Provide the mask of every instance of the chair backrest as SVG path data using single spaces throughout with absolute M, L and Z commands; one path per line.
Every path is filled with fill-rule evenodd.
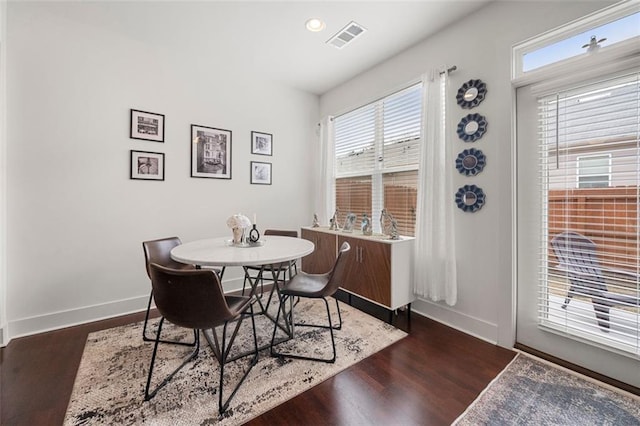
M 293 231 L 289 230 L 283 230 L 267 229 L 263 232 L 265 236 L 269 235 L 280 236 L 285 236 L 298 238 L 298 232 L 294 230 Z
M 177 237 L 168 237 L 168 238 L 146 241 L 142 243 L 145 256 L 145 266 L 149 277 L 151 277 L 149 267 L 150 263 L 154 263 L 171 268 L 178 269 L 182 269 L 187 268 L 192 269 L 192 266 L 177 262 L 171 259 L 170 252 L 173 248 L 181 244 L 181 240 Z
M 329 279 L 323 291 L 323 296 L 330 296 L 334 294 L 342 284 L 345 273 L 345 269 L 347 265 L 347 258 L 346 254 L 351 248 L 348 242 L 343 242 L 338 253 L 336 260 L 332 269 L 329 273 Z
M 597 277 L 601 277 L 602 273 L 597 254 L 597 246 L 592 240 L 576 232 L 571 231 L 567 231 L 559 234 L 554 237 L 551 242 L 554 252 L 560 264 L 559 267 L 570 272 Z
M 149 267 L 155 303 L 160 314 L 173 324 L 186 328 L 199 329 L 209 329 L 235 317 L 237 313 L 231 312 L 225 298 L 223 290 L 218 276 L 214 271 L 205 269 L 195 269 L 189 270 L 168 268 L 152 262 Z

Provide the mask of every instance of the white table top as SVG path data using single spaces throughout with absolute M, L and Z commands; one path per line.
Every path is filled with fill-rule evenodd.
M 185 243 L 175 247 L 171 251 L 171 258 L 179 262 L 204 266 L 253 266 L 266 265 L 288 261 L 306 256 L 314 251 L 315 247 L 313 243 L 305 239 L 270 235 L 260 237 L 264 242 L 263 246 L 247 247 L 237 247 L 230 245 L 228 237 L 206 239 Z

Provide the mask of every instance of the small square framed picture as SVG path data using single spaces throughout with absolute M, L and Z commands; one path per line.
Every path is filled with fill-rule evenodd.
M 144 140 L 159 142 L 164 142 L 164 137 L 165 115 L 132 109 L 130 111 L 130 138 Z
M 264 162 L 253 162 L 253 160 L 250 164 L 250 183 L 255 184 L 272 185 L 272 164 Z
M 272 156 L 272 149 L 273 135 L 268 133 L 252 131 L 251 134 L 251 154 L 263 155 Z
M 164 153 L 137 151 L 131 150 L 130 168 L 131 170 L 130 179 L 149 180 L 164 180 L 165 163 L 164 160 Z

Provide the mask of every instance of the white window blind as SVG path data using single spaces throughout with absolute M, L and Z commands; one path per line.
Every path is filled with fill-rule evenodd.
M 348 213 L 354 213 L 358 219 L 356 225 L 360 225 L 363 214 L 371 218 L 375 230 L 379 232 L 379 220 L 382 209 L 386 209 L 397 220 L 399 232 L 404 235 L 414 235 L 418 171 L 421 137 L 421 113 L 422 95 L 421 84 L 417 84 L 336 118 L 334 123 L 335 135 L 336 181 L 336 205 L 340 213 L 338 219 L 342 225 Z
M 640 357 L 640 314 L 638 304 L 640 297 L 640 235 L 639 231 L 640 163 L 640 74 L 635 73 L 575 88 L 539 98 L 540 166 L 542 221 L 539 256 L 540 268 L 538 311 L 539 324 L 543 327 L 625 353 Z M 576 184 L 576 175 L 586 178 L 584 185 Z

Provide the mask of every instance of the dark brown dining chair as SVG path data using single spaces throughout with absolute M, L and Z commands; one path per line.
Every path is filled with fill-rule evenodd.
M 156 306 L 162 316 L 158 326 L 145 391 L 145 401 L 152 399 L 173 377 L 177 372 L 198 355 L 200 344 L 200 330 L 211 330 L 215 333 L 216 327 L 222 326 L 222 335 L 219 346 L 216 334 L 216 346 L 212 348 L 220 365 L 220 369 L 218 397 L 219 413 L 223 414 L 258 359 L 258 349 L 254 316 L 250 297 L 225 295 L 219 277 L 214 271 L 205 269 L 178 269 L 168 268 L 152 262 L 149 268 Z M 196 330 L 196 344 L 192 353 L 151 392 L 150 388 L 162 329 L 165 320 L 179 327 Z M 244 373 L 224 402 L 223 393 L 225 365 L 233 360 L 229 355 L 243 320 L 247 316 L 251 316 L 254 350 L 248 353 L 253 354 Z M 229 324 L 234 324 L 232 333 L 227 337 Z
M 176 237 L 167 237 L 167 238 L 145 241 L 142 244 L 145 257 L 145 267 L 149 278 L 151 278 L 149 266 L 152 262 L 163 266 L 175 269 L 193 270 L 197 268 L 193 265 L 189 265 L 174 261 L 171 257 L 170 253 L 173 248 L 181 244 L 180 238 Z M 153 301 L 153 289 L 151 289 L 143 327 L 143 341 L 154 341 L 154 338 L 147 336 L 147 330 L 152 301 Z M 196 342 L 187 343 L 179 341 L 161 340 L 161 343 L 169 343 L 193 346 Z M 223 270 L 213 269 L 218 273 L 221 279 Z
M 276 317 L 274 330 L 272 336 L 270 354 L 276 356 L 333 363 L 336 359 L 336 351 L 334 333 L 334 329 L 339 330 L 342 326 L 342 321 L 338 299 L 335 299 L 339 321 L 337 325 L 333 325 L 327 298 L 333 296 L 343 283 L 347 258 L 346 254 L 350 249 L 349 243 L 343 242 L 333 267 L 329 272 L 322 274 L 309 274 L 302 271 L 294 276 L 290 281 L 286 282 L 280 290 L 280 308 Z M 276 351 L 275 339 L 280 313 L 285 311 L 286 303 L 297 297 L 323 300 L 326 308 L 328 325 L 318 324 L 295 323 L 294 312 L 294 304 L 290 302 L 290 309 L 285 318 L 291 326 L 292 334 L 297 326 L 329 329 L 330 333 L 333 354 L 331 358 L 325 358 L 313 357 L 301 354 L 285 353 Z

